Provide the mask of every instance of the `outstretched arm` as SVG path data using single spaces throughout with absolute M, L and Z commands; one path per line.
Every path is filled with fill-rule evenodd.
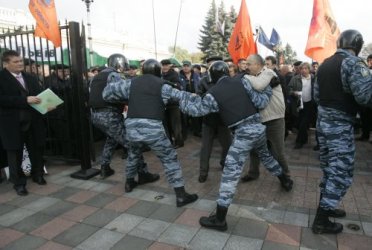
M 262 91 L 269 85 L 272 78 L 277 76 L 275 72 L 273 70 L 266 68 L 257 76 L 249 75 L 245 75 L 244 78 L 248 80 L 253 88 L 258 91 Z
M 104 100 L 108 102 L 122 102 L 129 99 L 129 91 L 131 83 L 131 81 L 129 80 L 117 79 L 119 80 L 114 82 L 108 83 L 108 84 L 104 89 L 102 95 Z
M 179 107 L 182 112 L 190 115 L 195 117 L 202 116 L 206 115 L 206 114 L 219 111 L 217 102 L 215 100 L 212 95 L 208 94 L 203 98 L 202 98 L 198 95 L 189 92 L 176 90 L 172 90 L 172 95 L 171 93 L 172 98 L 179 100 Z
M 242 81 L 243 85 L 247 91 L 248 96 L 249 96 L 256 108 L 260 109 L 264 109 L 268 104 L 270 100 L 270 98 L 272 94 L 272 90 L 270 86 L 269 85 L 261 92 L 259 92 L 253 89 L 251 85 L 249 80 L 245 78 L 242 78 Z

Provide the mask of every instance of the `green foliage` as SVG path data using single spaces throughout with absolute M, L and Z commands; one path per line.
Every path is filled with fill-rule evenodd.
M 219 7 L 216 6 L 215 0 L 212 0 L 211 6 L 207 13 L 205 20 L 205 24 L 203 25 L 201 31 L 200 40 L 198 44 L 200 50 L 204 53 L 203 60 L 210 56 L 217 55 L 225 57 L 230 57 L 227 48 L 228 44 L 234 24 L 236 20 L 237 15 L 234 8 L 232 6 L 228 14 L 225 10 L 224 2 L 222 0 Z M 216 24 L 216 18 L 218 22 L 221 26 L 223 30 L 221 33 Z M 218 13 L 217 18 L 216 13 Z
M 297 54 L 288 43 L 287 43 L 284 49 L 285 50 L 280 50 L 276 53 L 278 53 L 277 57 L 279 58 L 282 54 L 284 58 L 284 64 L 293 64 L 296 60 L 297 62 Z
M 173 54 L 175 56 L 172 56 L 178 60 L 178 61 L 182 62 L 184 60 L 191 60 L 190 54 L 189 54 L 188 50 L 184 49 L 180 47 L 177 46 L 176 45 L 175 52 L 173 47 L 170 47 L 168 48 L 169 52 Z
M 168 48 L 169 52 L 173 54 L 175 56 L 172 56 L 180 62 L 187 60 L 191 61 L 193 63 L 201 63 L 204 56 L 203 52 L 189 53 L 188 50 L 187 50 L 180 47 L 176 46 L 176 50 L 174 53 L 173 49 L 175 48 L 171 47 Z
M 203 63 L 204 54 L 201 52 L 196 52 L 191 54 L 190 55 L 191 61 L 193 64 L 196 63 L 200 64 Z

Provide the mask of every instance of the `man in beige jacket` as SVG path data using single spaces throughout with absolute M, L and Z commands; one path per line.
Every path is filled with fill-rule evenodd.
M 284 152 L 285 121 L 284 119 L 285 113 L 285 103 L 281 85 L 277 83 L 272 85 L 273 94 L 268 105 L 264 110 L 260 110 L 261 120 L 266 127 L 266 136 L 268 141 L 268 145 L 274 157 L 282 167 L 284 173 L 289 176 L 289 171 L 287 161 Z M 273 79 L 271 85 L 275 81 L 279 81 L 275 72 L 269 68 L 265 67 L 265 63 L 263 59 L 260 55 L 250 55 L 247 60 L 247 64 L 250 74 L 244 76 L 252 83 L 252 87 L 258 91 L 265 89 L 270 82 L 270 79 Z M 246 182 L 254 180 L 259 177 L 259 166 L 260 162 L 258 156 L 254 151 L 251 151 L 250 158 L 250 165 L 248 174 L 242 177 L 242 181 Z M 255 77 L 259 75 L 261 77 Z

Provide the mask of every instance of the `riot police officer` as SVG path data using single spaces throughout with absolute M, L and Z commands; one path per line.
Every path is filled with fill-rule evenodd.
M 167 84 L 165 80 L 161 79 L 161 64 L 153 58 L 145 61 L 142 67 L 142 75 L 131 80 L 116 79 L 118 80 L 107 85 L 103 92 L 103 97 L 105 101 L 116 102 L 128 100 L 128 112 L 125 124 L 127 131 L 126 137 L 129 145 L 129 151 L 126 171 L 127 183 L 132 183 L 136 172 L 136 166 L 139 161 L 140 148 L 144 145 L 149 146 L 159 158 L 163 165 L 168 182 L 174 189 L 176 194 L 176 206 L 180 207 L 197 200 L 198 196 L 195 194 L 188 194 L 185 190 L 181 167 L 177 159 L 177 154 L 165 132 L 164 126 L 162 122 L 164 117 L 166 102 L 174 98 L 179 99 L 180 91 Z
M 125 139 L 125 133 L 124 118 L 122 113 L 125 101 L 113 103 L 106 102 L 102 97 L 102 92 L 104 88 L 108 83 L 116 81 L 121 78 L 120 73 L 127 69 L 128 69 L 128 61 L 122 54 L 114 54 L 109 57 L 107 62 L 108 67 L 95 76 L 91 82 L 90 89 L 89 103 L 92 109 L 92 123 L 108 136 L 103 148 L 101 159 L 101 177 L 105 178 L 115 173 L 114 171 L 110 166 L 112 156 L 118 144 L 120 144 L 127 149 L 127 143 Z M 132 185 L 125 185 L 125 191 L 129 192 L 138 184 L 142 184 L 155 181 L 160 178 L 158 174 L 152 174 L 148 172 L 146 164 L 143 159 L 142 152 L 139 152 L 138 173 L 138 183 L 133 181 Z
M 358 108 L 358 105 L 372 107 L 372 76 L 367 66 L 361 58 L 357 57 L 363 45 L 363 36 L 356 30 L 347 30 L 341 33 L 337 41 L 337 47 L 338 49 L 334 55 L 328 58 L 322 63 L 317 72 L 317 80 L 314 87 L 314 97 L 318 105 L 317 132 L 319 140 L 320 152 L 320 166 L 323 172 L 323 176 L 320 186 L 320 200 L 316 215 L 312 227 L 312 231 L 317 234 L 324 233 L 336 234 L 341 232 L 343 228 L 342 224 L 330 221 L 328 217 L 343 217 L 346 215 L 345 211 L 336 208 L 352 183 L 353 177 L 355 149 L 354 138 L 354 123 Z
M 261 122 L 260 116 L 257 110 L 263 108 L 268 104 L 272 91 L 269 85 L 262 92 L 258 92 L 253 89 L 248 80 L 240 75 L 232 78 L 228 77 L 229 71 L 228 65 L 222 61 L 215 61 L 209 68 L 209 72 L 211 79 L 215 84 L 202 99 L 198 96 L 187 96 L 180 99 L 180 107 L 182 111 L 193 116 L 200 116 L 214 112 L 218 112 L 224 124 L 234 132 L 234 136 L 232 144 L 229 149 L 226 159 L 221 180 L 216 214 L 213 214 L 208 217 L 201 217 L 199 221 L 202 226 L 223 231 L 227 230 L 226 216 L 228 208 L 231 203 L 246 159 L 249 152 L 253 149 L 257 152 L 263 165 L 274 175 L 278 177 L 283 188 L 290 191 L 294 182 L 282 172 L 282 168 L 269 152 L 266 143 L 265 127 Z

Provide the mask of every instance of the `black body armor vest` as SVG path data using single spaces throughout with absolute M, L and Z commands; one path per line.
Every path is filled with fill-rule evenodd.
M 319 97 L 321 106 L 333 108 L 338 110 L 343 111 L 355 117 L 358 110 L 358 105 L 355 100 L 352 94 L 345 93 L 343 89 L 341 75 L 341 68 L 342 62 L 346 57 L 342 55 L 337 53 L 330 57 L 323 62 L 319 68 L 317 72 L 317 80 L 319 87 Z
M 131 83 L 127 118 L 142 118 L 159 120 L 163 120 L 164 116 L 164 112 L 165 106 L 163 101 L 161 92 L 164 81 L 160 78 L 150 74 L 146 74 L 133 79 Z
M 248 95 L 246 89 L 245 89 L 241 80 L 241 76 L 237 75 L 239 76 L 231 78 L 227 77 L 223 78 L 219 81 L 208 92 L 214 97 L 218 104 L 219 108 L 219 113 L 225 125 L 229 126 L 234 124 L 258 112 Z

